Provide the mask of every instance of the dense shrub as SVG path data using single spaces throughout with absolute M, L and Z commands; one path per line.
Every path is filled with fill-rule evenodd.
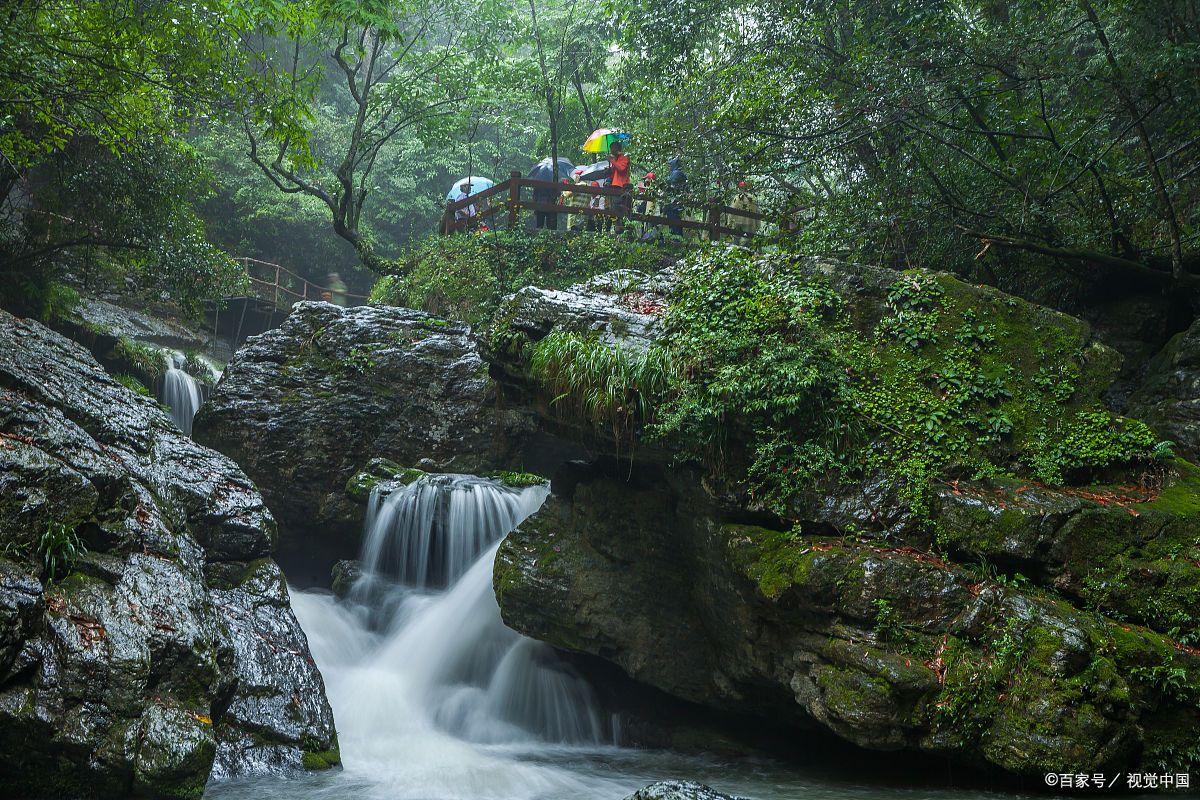
M 1015 473 L 1049 483 L 1089 481 L 1105 468 L 1149 461 L 1167 451 L 1140 422 L 1121 419 L 1098 407 L 1098 387 L 1089 385 L 1084 341 L 1077 333 L 1033 324 L 1031 306 L 997 295 L 975 296 L 972 289 L 946 276 L 914 271 L 903 274 L 887 294 L 883 318 L 873 325 L 855 317 L 843 298 L 788 256 L 757 260 L 744 251 L 711 249 L 688 258 L 677 267 L 680 281 L 664 322 L 675 368 L 670 388 L 659 397 L 656 434 L 671 438 L 689 454 L 727 472 L 746 475 L 752 490 L 779 512 L 822 480 L 858 481 L 878 472 L 887 476 L 900 497 L 921 513 L 932 481 Z M 740 452 L 726 452 L 732 442 L 740 444 Z
M 657 245 L 630 241 L 608 234 L 581 233 L 568 235 L 548 232 L 502 231 L 479 234 L 428 238 L 417 243 L 394 264 L 395 273 L 381 278 L 371 292 L 372 303 L 401 305 L 476 324 L 489 319 L 501 297 L 528 285 L 559 289 L 615 269 L 653 270 L 663 261 L 664 251 Z

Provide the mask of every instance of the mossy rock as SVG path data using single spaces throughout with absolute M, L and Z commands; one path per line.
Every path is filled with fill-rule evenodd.
M 369 460 L 365 466 L 348 479 L 345 488 L 345 494 L 351 499 L 360 503 L 366 503 L 372 491 L 380 482 L 391 481 L 403 484 L 412 483 L 427 474 L 421 470 L 404 467 L 389 459 L 377 457 Z
M 1101 485 L 1068 490 L 1009 480 L 995 480 L 984 484 L 961 482 L 938 492 L 934 510 L 938 546 L 965 561 L 984 560 L 1010 576 L 1019 573 L 1041 585 L 1051 587 L 1084 604 L 1182 639 L 1185 643 L 1200 644 L 1200 512 L 1200 469 L 1179 460 L 1170 465 L 1161 491 L 1121 485 Z
M 488 476 L 510 488 L 520 489 L 534 486 L 538 486 L 548 484 L 549 480 L 537 474 L 522 472 L 500 471 L 495 471 Z
M 323 771 L 341 766 L 340 749 L 334 749 L 319 751 L 307 751 L 302 754 L 302 762 L 304 769 L 311 771 Z

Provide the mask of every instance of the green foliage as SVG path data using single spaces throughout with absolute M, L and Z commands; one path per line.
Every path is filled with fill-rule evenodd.
M 86 549 L 79 538 L 72 529 L 62 523 L 51 521 L 39 538 L 37 544 L 37 555 L 43 566 L 45 576 L 47 580 L 55 580 L 69 571 L 77 558 L 85 553 Z
M 653 419 L 655 400 L 665 393 L 671 368 L 670 356 L 656 348 L 645 352 L 623 349 L 619 343 L 609 344 L 597 338 L 556 330 L 533 345 L 529 360 L 529 371 L 553 397 L 551 404 L 566 417 L 587 422 L 611 434 L 618 445 L 631 434 L 636 424 Z
M 1147 462 L 1158 460 L 1162 454 L 1170 451 L 1169 443 L 1162 442 L 1140 421 L 1116 418 L 1104 410 L 1078 411 L 1074 416 L 1058 425 L 1040 431 L 1030 444 L 1027 460 L 1037 479 L 1049 483 L 1062 483 L 1065 474 L 1082 471 L 1088 473 L 1111 465 L 1127 463 L 1132 460 Z
M 159 350 L 147 345 L 122 336 L 113 347 L 112 357 L 120 362 L 127 368 L 139 374 L 154 379 L 160 377 L 165 370 L 162 354 Z
M 113 376 L 115 380 L 123 386 L 136 394 L 148 397 L 153 397 L 152 392 L 137 378 L 128 374 L 121 373 Z
M 894 642 L 900 640 L 904 634 L 901 619 L 890 601 L 884 598 L 877 598 L 874 603 L 876 614 L 874 626 L 874 633 L 879 642 Z
M 49 0 L 15 5 L 0 32 L 0 205 L 6 205 L 8 223 L 0 233 L 0 280 L 18 282 L 33 302 L 13 301 L 44 317 L 56 312 L 43 301 L 61 272 L 63 253 L 71 253 L 71 271 L 87 285 L 122 285 L 128 277 L 150 298 L 168 294 L 186 314 L 196 315 L 204 299 L 221 296 L 240 285 L 235 265 L 204 240 L 204 229 L 193 209 L 206 192 L 204 169 L 178 134 L 195 114 L 219 115 L 235 104 L 247 76 L 241 37 L 267 19 L 262 6 L 237 0 L 210 0 L 181 7 L 154 3 L 135 11 L 126 3 L 77 3 Z M 13 204 L 17 186 L 23 187 L 20 202 Z
M 200 355 L 196 350 L 189 350 L 184 353 L 185 360 L 184 370 L 201 382 L 212 385 L 214 381 L 214 377 L 213 372 L 209 365 Z
M 814 477 L 838 470 L 841 442 L 861 427 L 850 410 L 844 358 L 836 340 L 841 336 L 841 299 L 829 289 L 780 270 L 768 280 L 759 265 L 739 251 L 713 250 L 684 261 L 678 266 L 680 283 L 664 321 L 677 370 L 672 394 L 662 407 L 656 434 L 672 438 L 689 453 L 721 470 L 727 466 L 726 444 L 732 437 L 749 440 L 751 453 L 746 472 L 768 502 L 781 508 L 794 493 L 804 491 Z M 733 455 L 732 472 L 739 470 L 739 454 Z
M 563 288 L 598 274 L 620 269 L 646 270 L 656 268 L 663 255 L 656 246 L 602 234 L 557 235 L 550 232 L 530 233 L 523 231 L 491 232 L 477 236 L 429 237 L 415 244 L 392 268 L 395 272 L 380 279 L 371 292 L 371 302 L 411 307 L 478 325 L 493 316 L 500 297 L 532 284 L 546 288 Z
M 752 493 L 771 509 L 786 517 L 823 482 L 862 481 L 881 474 L 897 497 L 919 516 L 925 513 L 932 482 L 965 475 L 980 478 L 1018 471 L 1053 483 L 1089 481 L 1104 468 L 1151 461 L 1157 444 L 1144 426 L 1083 405 L 1095 401 L 1082 387 L 1084 331 L 1057 320 L 1042 329 L 1030 306 L 1016 306 L 947 278 L 908 272 L 887 292 L 883 318 L 872 328 L 855 321 L 839 296 L 792 257 L 776 256 L 759 260 L 742 250 L 713 248 L 686 259 L 677 266 L 679 282 L 664 322 L 674 367 L 670 387 L 659 404 L 655 432 L 730 480 L 744 476 Z
M 802 252 L 846 254 L 854 260 L 903 268 L 924 264 L 968 274 L 983 267 L 987 276 L 1061 301 L 1046 284 L 1025 278 L 1033 258 L 1060 268 L 1089 260 L 1088 279 L 1105 280 L 1097 260 L 1111 256 L 1110 268 L 1138 279 L 1137 265 L 1168 274 L 1186 261 L 1195 272 L 1200 190 L 1200 156 L 1193 145 L 1200 128 L 1194 109 L 1200 99 L 1200 36 L 1192 8 L 1185 12 L 1175 0 L 975 3 L 795 3 L 790 0 L 699 0 L 693 3 L 647 0 L 615 5 L 625 57 L 611 82 L 621 88 L 616 110 L 635 125 L 635 143 L 653 160 L 683 151 L 695 186 L 718 193 L 740 178 L 762 176 L 761 203 L 774 212 L 799 205 L 810 208 L 794 241 Z
M 341 362 L 343 368 L 348 371 L 362 375 L 368 375 L 376 371 L 376 364 L 371 347 L 356 347 L 350 350 Z
M 119 152 L 129 142 L 148 135 L 165 137 L 190 110 L 227 99 L 235 86 L 230 80 L 243 64 L 237 37 L 264 19 L 259 4 L 237 0 L 208 0 L 184 6 L 148 3 L 134 10 L 125 3 L 80 4 L 62 0 L 14 5 L 0 32 L 0 134 L 0 150 L 8 167 L 23 169 L 66 147 L 75 136 L 92 136 L 101 146 Z

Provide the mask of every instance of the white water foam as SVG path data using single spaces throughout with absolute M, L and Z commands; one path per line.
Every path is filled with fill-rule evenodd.
M 541 485 L 518 491 L 471 476 L 429 476 L 389 495 L 372 494 L 362 553 L 364 574 L 345 602 L 324 594 L 296 592 L 292 602 L 324 679 L 336 718 L 347 777 L 364 776 L 380 797 L 419 800 L 594 796 L 597 782 L 541 761 L 546 754 L 568 748 L 595 751 L 615 744 L 615 720 L 599 709 L 590 687 L 548 647 L 504 627 L 492 588 L 492 566 L 501 538 L 541 505 L 549 491 Z

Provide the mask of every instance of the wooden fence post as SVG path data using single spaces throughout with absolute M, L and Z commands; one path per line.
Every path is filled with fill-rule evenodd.
M 510 174 L 509 209 L 509 230 L 512 231 L 516 229 L 518 218 L 518 212 L 520 203 L 521 177 L 521 173 L 513 170 Z
M 449 235 L 451 232 L 451 226 L 454 220 L 453 213 L 450 209 L 450 206 L 453 201 L 447 200 L 442 216 L 440 232 L 441 235 Z
M 277 264 L 275 267 L 275 276 L 273 290 L 273 304 L 277 309 L 279 305 L 279 292 L 280 268 Z

